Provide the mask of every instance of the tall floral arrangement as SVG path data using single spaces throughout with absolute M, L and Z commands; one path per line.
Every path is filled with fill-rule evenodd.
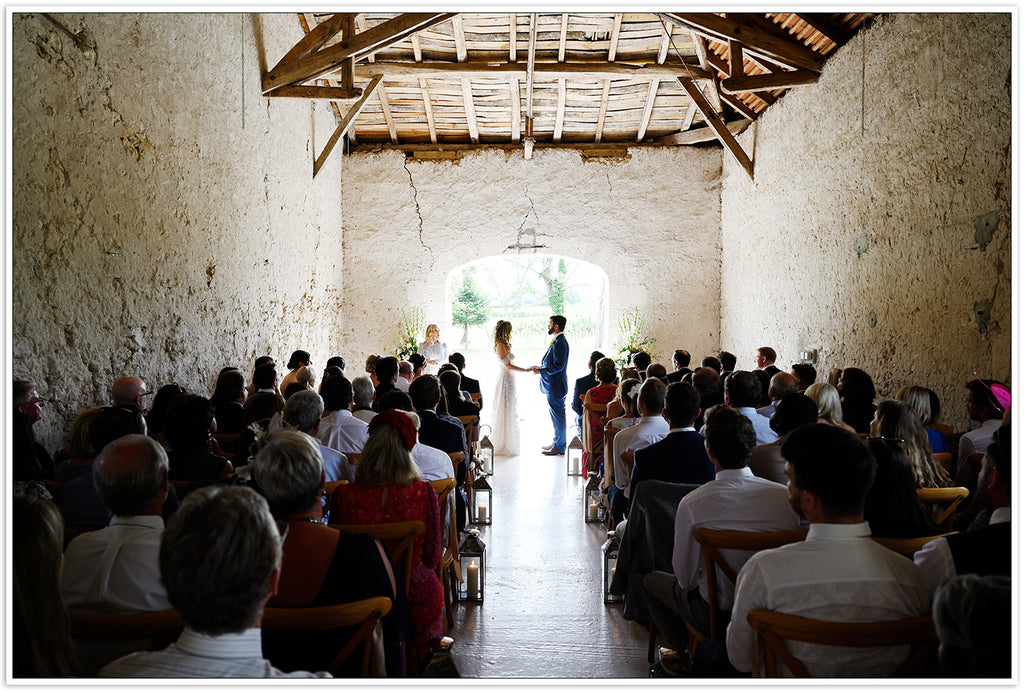
M 421 308 L 414 308 L 407 312 L 402 309 L 402 333 L 395 347 L 396 356 L 401 360 L 407 359 L 412 354 L 417 352 L 419 340 L 423 332 L 424 324 L 424 314 Z
M 620 368 L 631 364 L 636 353 L 641 352 L 651 353 L 655 343 L 655 339 L 644 334 L 644 320 L 638 308 L 633 308 L 632 312 L 626 311 L 619 318 L 619 328 L 623 338 L 616 362 Z

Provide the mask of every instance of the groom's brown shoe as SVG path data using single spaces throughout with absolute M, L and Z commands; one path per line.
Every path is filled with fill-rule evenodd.
M 549 449 L 542 451 L 542 454 L 548 456 L 560 456 L 564 455 L 564 451 L 553 448 L 549 448 Z

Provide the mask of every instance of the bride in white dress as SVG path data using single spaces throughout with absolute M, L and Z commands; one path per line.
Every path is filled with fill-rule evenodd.
M 511 351 L 510 340 L 512 325 L 509 321 L 499 320 L 496 325 L 494 335 L 494 349 L 499 362 L 499 369 L 495 391 L 492 401 L 493 421 L 492 440 L 495 455 L 519 455 L 519 422 L 517 410 L 516 387 L 513 371 L 526 372 L 530 370 L 513 365 L 514 356 Z

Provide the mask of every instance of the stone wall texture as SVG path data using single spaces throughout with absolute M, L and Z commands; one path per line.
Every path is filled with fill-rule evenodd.
M 456 162 L 407 160 L 400 151 L 353 155 L 344 160 L 342 176 L 346 284 L 344 342 L 362 353 L 389 348 L 398 340 L 402 307 L 421 306 L 428 322 L 441 322 L 445 315 L 445 278 L 454 267 L 479 258 L 500 255 L 517 242 L 521 230 L 535 230 L 539 252 L 581 259 L 600 266 L 609 277 L 608 338 L 617 345 L 619 315 L 638 307 L 661 358 L 668 358 L 677 346 L 704 353 L 717 349 L 720 302 L 720 196 L 721 150 L 675 149 L 633 149 L 629 159 L 584 160 L 577 151 L 537 150 L 529 161 L 519 152 L 488 151 L 469 155 Z
M 268 353 L 281 357 L 304 344 L 317 343 L 320 364 L 337 341 L 341 323 L 342 259 L 339 156 L 312 181 L 312 157 L 336 125 L 327 106 L 289 99 L 266 100 L 260 94 L 260 64 L 275 61 L 303 34 L 293 14 L 60 14 L 53 16 L 82 39 L 78 44 L 39 14 L 13 15 L 13 253 L 12 257 L 13 377 L 36 380 L 44 397 L 53 400 L 35 430 L 50 451 L 60 448 L 74 416 L 84 407 L 108 402 L 111 382 L 124 375 L 142 376 L 152 389 L 174 380 L 193 391 L 210 392 L 219 369 L 228 363 L 248 370 L 255 356 Z
M 793 90 L 768 110 L 739 140 L 756 161 L 753 183 L 730 155 L 722 165 L 722 340 L 745 364 L 759 345 L 775 346 L 784 368 L 797 361 L 801 349 L 819 348 L 818 372 L 834 367 L 858 366 L 873 375 L 880 395 L 891 396 L 901 384 L 917 383 L 935 389 L 943 403 L 943 419 L 961 429 L 967 425 L 963 386 L 975 372 L 1009 382 L 1011 366 L 1011 16 L 1007 14 L 893 14 L 880 17 L 829 60 L 817 85 Z

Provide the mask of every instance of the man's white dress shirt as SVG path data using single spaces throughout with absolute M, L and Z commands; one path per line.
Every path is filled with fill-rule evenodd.
M 445 452 L 417 441 L 411 453 L 414 461 L 420 469 L 423 475 L 423 480 L 428 481 L 451 478 L 455 477 L 451 457 Z
M 161 517 L 140 515 L 128 517 L 113 516 L 108 526 L 100 530 L 82 534 L 71 541 L 65 553 L 61 587 L 65 605 L 69 611 L 84 614 L 125 614 L 172 609 L 161 580 L 159 566 L 159 550 L 164 524 Z
M 753 609 L 766 609 L 820 620 L 843 622 L 876 622 L 909 619 L 929 614 L 930 597 L 920 573 L 909 559 L 871 540 L 868 523 L 852 524 L 812 523 L 806 541 L 759 552 L 750 558 L 739 574 L 731 620 L 727 632 L 728 660 L 740 671 L 751 671 L 754 633 L 747 621 L 747 614 Z M 787 641 L 787 648 L 804 663 L 812 677 L 886 676 L 900 666 L 906 659 L 910 647 L 862 648 L 827 646 Z M 780 665 L 780 674 L 788 671 Z
M 218 635 L 208 635 L 186 627 L 177 641 L 163 650 L 152 652 L 136 652 L 114 661 L 102 668 L 99 673 L 99 677 L 142 678 L 238 678 L 305 677 L 330 678 L 330 674 L 326 672 L 299 671 L 286 673 L 274 667 L 263 656 L 261 646 L 261 628 L 251 628 L 241 632 Z
M 664 438 L 670 431 L 669 423 L 661 415 L 641 417 L 639 422 L 618 432 L 615 436 L 613 442 L 613 464 L 615 480 L 615 484 L 624 491 L 624 496 L 629 496 L 630 472 L 621 458 L 622 453 L 646 447 Z
M 754 532 L 777 532 L 797 529 L 799 521 L 789 502 L 788 492 L 785 486 L 755 476 L 748 467 L 738 469 L 722 469 L 717 472 L 715 479 L 695 489 L 683 497 L 678 506 L 675 521 L 675 541 L 672 559 L 673 572 L 685 591 L 697 586 L 702 597 L 708 602 L 707 581 L 701 547 L 693 537 L 694 530 L 703 527 L 712 529 Z M 718 609 L 730 611 L 733 601 L 733 585 L 718 568 L 717 583 Z M 723 557 L 737 573 L 755 551 L 722 549 Z
M 325 482 L 331 482 L 341 480 L 345 480 L 350 482 L 354 480 L 354 470 L 352 466 L 342 454 L 331 448 L 320 444 L 319 446 L 322 458 L 325 477 Z
M 994 435 L 1003 422 L 999 419 L 992 419 L 982 422 L 980 427 L 966 433 L 960 438 L 958 458 L 960 463 L 971 454 L 984 454 Z
M 956 566 L 947 540 L 943 537 L 932 540 L 924 545 L 913 557 L 914 562 L 920 570 L 929 593 L 934 593 L 938 586 L 947 579 L 956 576 Z M 1009 522 L 1011 518 L 1011 507 L 1000 507 L 993 511 L 989 520 L 989 525 Z
M 368 436 L 368 423 L 354 416 L 352 412 L 348 410 L 332 411 L 322 418 L 316 436 L 322 445 L 329 447 L 341 453 L 361 453 Z
M 359 410 L 353 410 L 352 415 L 356 418 L 367 423 L 368 424 L 376 414 L 376 412 L 372 410 L 368 409 L 363 409 Z

